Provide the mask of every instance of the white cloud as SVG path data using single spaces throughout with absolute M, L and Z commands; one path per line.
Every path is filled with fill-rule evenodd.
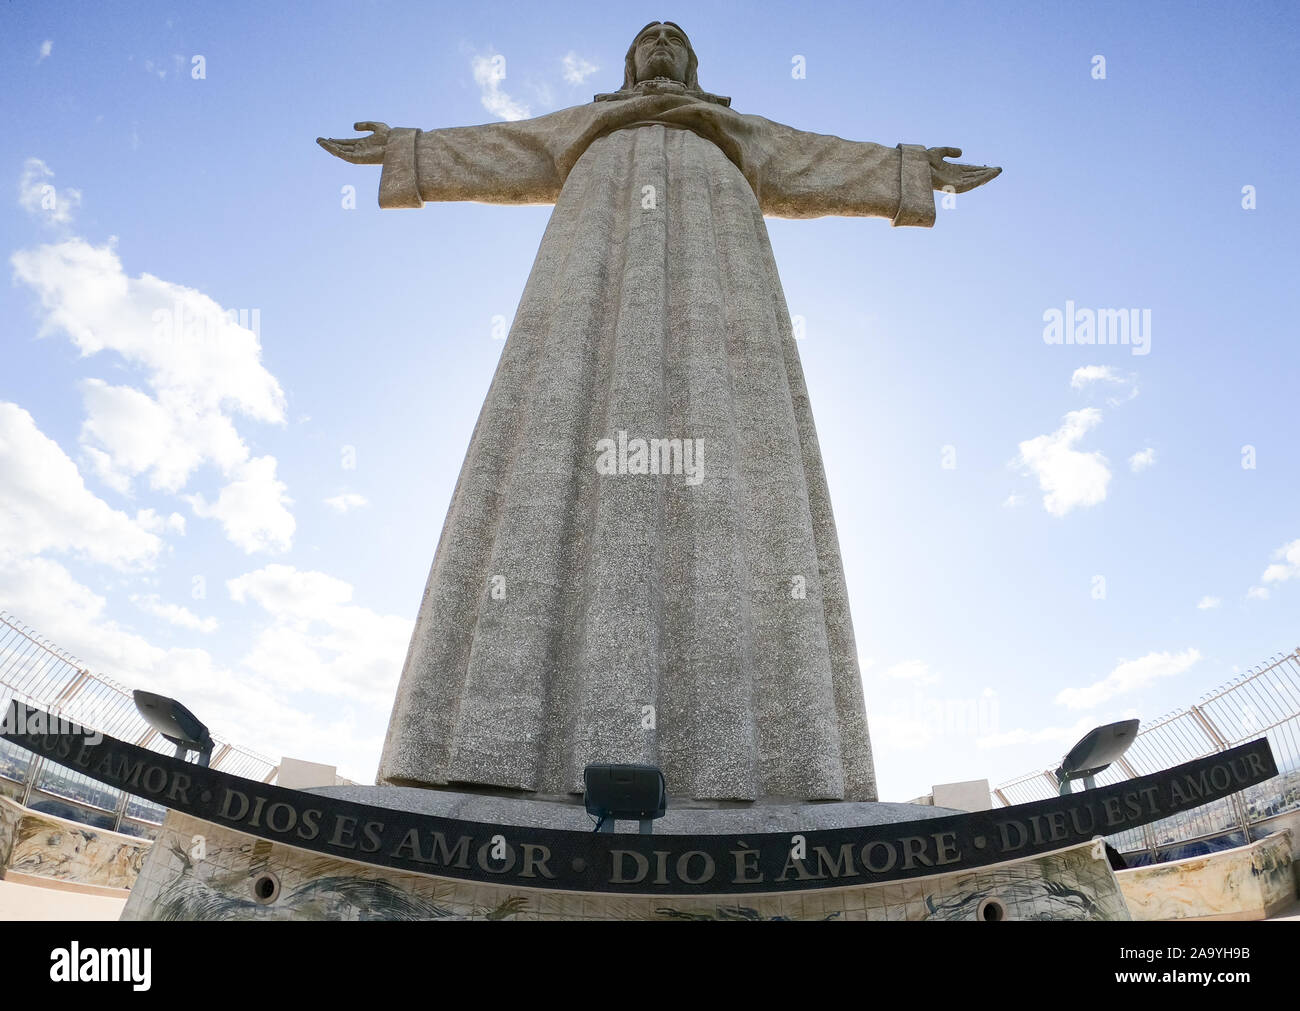
M 1070 384 L 1073 389 L 1080 390 L 1092 383 L 1098 382 L 1117 381 L 1117 377 L 1113 369 L 1109 366 L 1090 365 L 1077 368 L 1072 375 Z
M 1101 412 L 1094 407 L 1066 414 L 1060 428 L 1054 433 L 1037 437 L 1020 443 L 1017 464 L 1029 470 L 1037 478 L 1044 495 L 1044 507 L 1054 516 L 1063 516 L 1075 508 L 1095 505 L 1105 500 L 1111 474 L 1106 459 L 1100 451 L 1082 452 L 1073 447 L 1101 420 Z
M 36 290 L 46 311 L 41 335 L 63 330 L 85 357 L 105 350 L 118 352 L 129 362 L 147 369 L 152 388 L 182 396 L 194 410 L 216 410 L 225 406 L 260 421 L 283 422 L 286 399 L 276 379 L 262 366 L 259 336 L 202 292 L 146 274 L 128 278 L 111 243 L 98 248 L 79 238 L 15 253 L 11 259 L 16 278 Z
M 287 551 L 291 546 L 296 523 L 288 507 L 293 502 L 286 494 L 286 486 L 276 478 L 276 459 L 271 456 L 261 456 L 235 468 L 234 479 L 221 490 L 216 501 L 210 504 L 200 495 L 185 496 L 197 516 L 219 520 L 228 539 L 248 553 L 259 551 Z
M 95 447 L 89 447 L 82 445 L 82 458 L 88 469 L 96 475 L 101 481 L 120 494 L 125 496 L 131 494 L 131 482 L 129 477 L 120 473 L 115 469 L 112 458 L 109 454 Z
M 146 473 L 152 488 L 172 493 L 182 490 L 198 467 L 209 461 L 224 473 L 229 475 L 248 459 L 249 452 L 229 416 L 218 410 L 195 408 L 184 391 L 163 390 L 156 399 L 129 386 L 111 386 L 99 379 L 87 379 L 80 384 L 87 417 L 81 429 L 82 447 L 98 476 L 112 487 L 129 491 L 133 478 Z
M 1179 653 L 1153 652 L 1139 659 L 1121 661 L 1108 676 L 1083 688 L 1066 688 L 1057 694 L 1055 701 L 1072 709 L 1088 709 L 1103 703 L 1116 696 L 1139 690 L 1154 680 L 1183 673 L 1201 659 L 1198 649 L 1190 648 Z
M 500 87 L 506 76 L 506 64 L 504 55 L 493 53 L 488 55 L 472 57 L 472 67 L 474 79 L 480 89 L 482 106 L 493 115 L 503 120 L 514 121 L 528 118 L 531 114 L 528 106 L 515 100 Z
M 367 499 L 361 494 L 346 492 L 324 500 L 325 504 L 340 513 L 345 513 L 351 510 L 364 507 L 369 504 Z
M 55 175 L 41 159 L 29 158 L 25 162 L 19 181 L 19 205 L 30 214 L 48 224 L 66 225 L 71 222 L 81 203 L 82 195 L 80 190 L 65 187 L 61 192 L 51 182 Z
M 597 65 L 577 55 L 575 51 L 571 51 L 562 58 L 563 73 L 564 79 L 568 84 L 577 85 L 582 84 L 587 78 L 600 69 Z
M 1156 451 L 1149 447 L 1134 454 L 1129 459 L 1129 466 L 1131 471 L 1136 474 L 1141 472 L 1153 466 L 1156 460 Z
M 1221 605 L 1221 598 L 1209 596 L 1203 596 L 1196 606 L 1198 609 L 1205 610 L 1217 608 Z
M 53 560 L 45 558 L 24 558 L 0 566 L 0 598 L 11 613 L 20 609 L 19 618 L 36 629 L 41 635 L 53 637 L 58 646 L 94 664 L 125 675 L 151 663 L 156 650 L 139 637 L 125 632 L 103 618 L 107 600 L 75 580 L 65 567 Z
M 1107 399 L 1109 404 L 1116 406 L 1137 396 L 1138 390 L 1135 375 L 1121 375 L 1110 366 L 1090 365 L 1077 368 L 1072 374 L 1070 384 L 1072 389 L 1083 390 L 1095 384 L 1103 385 L 1114 389 L 1115 393 Z
M 188 497 L 198 514 L 220 519 L 229 537 L 246 550 L 289 547 L 294 527 L 283 485 L 274 481 L 274 457 L 254 458 L 235 428 L 234 415 L 276 424 L 285 422 L 285 396 L 275 377 L 262 365 L 258 314 L 225 309 L 202 292 L 146 274 L 127 276 L 112 243 L 98 247 L 76 238 L 19 252 L 11 258 L 15 277 L 36 291 L 45 313 L 40 334 L 65 333 L 85 357 L 111 351 L 143 370 L 152 393 L 91 378 L 80 384 L 87 415 L 80 434 L 84 459 L 94 473 L 112 489 L 129 494 L 133 479 L 146 474 L 153 489 L 179 494 L 199 467 L 210 462 L 230 481 L 212 507 L 197 496 Z
M 1247 599 L 1267 600 L 1271 596 L 1269 589 L 1264 587 L 1251 587 L 1246 594 Z
M 42 42 L 39 48 L 39 52 L 37 64 L 42 62 L 51 55 L 53 43 L 53 41 L 47 39 Z
M 161 601 L 157 594 L 141 595 L 132 594 L 129 599 L 143 611 L 177 626 L 205 633 L 213 632 L 219 627 L 216 618 L 200 618 L 185 607 Z
M 1024 501 L 1022 496 L 1012 493 L 1004 500 L 1002 504 L 1004 508 L 1015 508 L 1021 505 Z
M 352 585 L 324 573 L 305 571 L 275 563 L 226 582 L 232 599 L 239 603 L 256 602 L 273 620 L 259 635 L 253 652 L 242 661 L 242 665 L 292 689 L 306 689 L 350 697 L 384 709 L 391 704 L 414 624 L 407 618 L 381 615 L 352 603 Z
M 184 516 L 179 513 L 173 512 L 164 517 L 157 513 L 153 508 L 136 511 L 136 522 L 144 529 L 156 534 L 171 533 L 185 534 L 186 529 L 186 521 Z
M 123 570 L 151 566 L 162 547 L 161 540 L 140 523 L 104 502 L 87 489 L 77 467 L 55 442 L 40 432 L 30 413 L 15 404 L 0 402 L 0 562 L 49 551 L 66 552 Z
M 228 581 L 227 588 L 233 600 L 238 603 L 255 602 L 274 617 L 298 621 L 308 621 L 349 605 L 354 591 L 347 582 L 321 572 L 309 571 L 305 572 L 284 564 L 272 564 Z
M 1300 576 L 1300 538 L 1277 549 L 1274 553 L 1274 557 L 1282 560 L 1268 566 L 1262 576 L 1262 582 L 1283 582 Z

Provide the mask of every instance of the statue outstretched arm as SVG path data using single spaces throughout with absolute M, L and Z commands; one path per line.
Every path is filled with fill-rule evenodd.
M 558 196 L 563 181 L 551 148 L 556 125 L 546 118 L 426 131 L 406 128 L 389 128 L 385 123 L 357 122 L 353 129 L 371 131 L 370 136 L 347 139 L 318 138 L 318 142 L 327 152 L 353 163 L 383 165 L 378 203 L 384 208 L 418 207 L 427 201 L 472 201 L 508 204 L 552 204 Z
M 960 156 L 960 149 L 902 144 L 892 147 L 802 131 L 763 119 L 752 135 L 759 162 L 757 190 L 763 213 L 777 217 L 806 218 L 830 215 L 886 217 L 896 226 L 932 226 L 935 219 L 933 192 L 951 186 L 954 192 L 967 192 L 999 175 L 1001 168 L 954 164 L 943 159 Z

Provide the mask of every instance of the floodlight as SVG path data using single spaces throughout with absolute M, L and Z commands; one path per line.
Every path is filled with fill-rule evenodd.
M 667 798 L 664 776 L 659 768 L 649 765 L 600 763 L 588 765 L 584 770 L 585 806 L 588 814 L 598 819 L 596 831 L 613 832 L 616 820 L 638 820 L 642 834 L 652 834 L 652 821 L 666 814 Z
M 207 727 L 177 700 L 137 689 L 133 694 L 136 707 L 144 719 L 159 733 L 177 748 L 175 757 L 185 760 L 190 749 L 199 751 L 198 762 L 199 766 L 208 766 L 214 744 Z
M 1071 782 L 1078 779 L 1084 779 L 1085 790 L 1095 788 L 1095 776 L 1108 768 L 1110 764 L 1119 759 L 1135 740 L 1140 723 L 1139 719 L 1131 719 L 1098 727 L 1089 732 L 1068 752 L 1055 774 L 1060 785 L 1059 792 L 1063 797 L 1072 791 Z

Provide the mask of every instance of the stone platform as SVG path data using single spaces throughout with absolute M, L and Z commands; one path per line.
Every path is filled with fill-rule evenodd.
M 337 858 L 247 834 L 171 810 L 121 919 L 447 920 L 1128 920 L 1128 911 L 1111 867 L 1093 842 L 989 866 L 896 881 L 794 891 L 706 895 L 633 895 L 532 888 L 516 882 L 480 882 L 406 871 Z M 769 832 L 806 832 L 928 820 L 959 813 L 947 809 L 908 804 L 825 803 L 672 810 L 655 824 L 657 832 L 700 837 Z M 307 792 L 343 801 L 464 821 L 591 833 L 592 824 L 581 805 L 394 787 L 332 787 Z
M 124 918 L 466 919 L 520 917 L 570 919 L 1127 919 L 1127 909 L 1100 838 L 1195 808 L 1278 775 L 1266 738 L 1169 769 L 1073 794 L 995 810 L 965 813 L 910 805 L 867 803 L 787 803 L 672 806 L 653 835 L 595 832 L 583 809 L 573 801 L 381 787 L 296 790 L 253 781 L 170 757 L 98 733 L 46 733 L 50 718 L 14 701 L 0 737 L 115 788 L 145 796 L 170 810 L 124 911 Z

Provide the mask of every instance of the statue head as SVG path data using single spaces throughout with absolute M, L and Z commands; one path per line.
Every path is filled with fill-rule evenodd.
M 656 92 L 676 93 L 727 106 L 731 99 L 704 92 L 699 86 L 697 74 L 698 59 L 686 33 L 673 22 L 652 22 L 638 32 L 626 54 L 623 85 L 618 92 L 594 96 L 596 101 L 618 100 Z
M 657 78 L 664 78 L 676 81 L 693 90 L 698 88 L 696 55 L 684 31 L 673 22 L 652 22 L 638 33 L 628 51 L 625 61 L 625 89 L 638 83 Z

